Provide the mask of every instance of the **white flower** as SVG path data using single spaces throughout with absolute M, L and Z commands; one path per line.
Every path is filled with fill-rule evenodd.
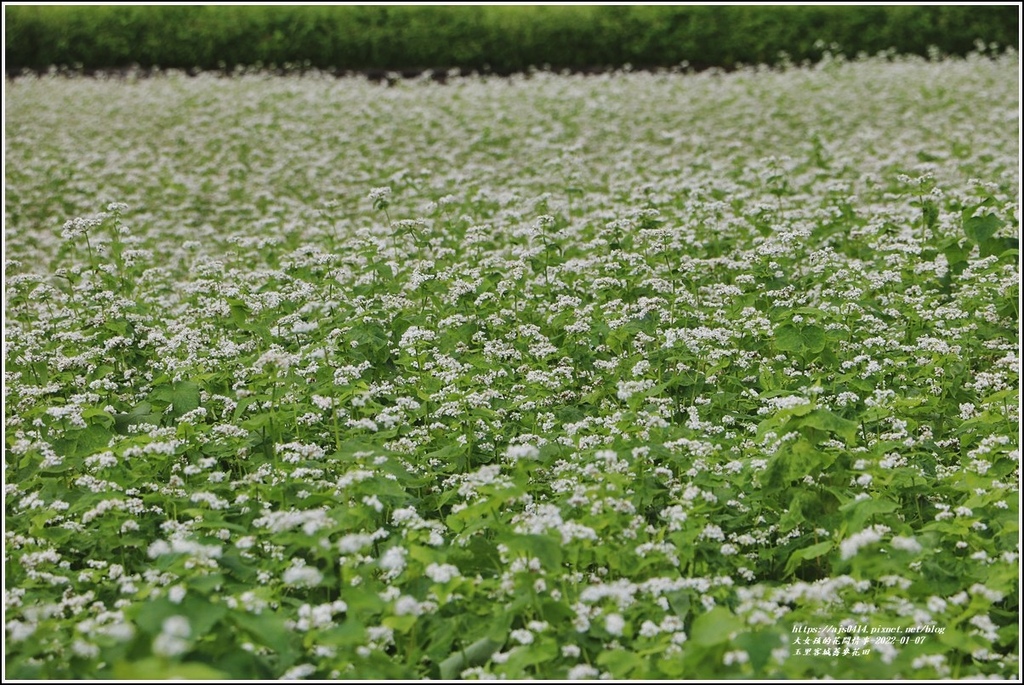
M 168 657 L 178 656 L 188 650 L 188 639 L 191 633 L 191 628 L 187 618 L 180 615 L 175 615 L 164 620 L 161 632 L 153 641 L 152 650 L 157 655 Z
M 859 532 L 849 537 L 840 544 L 840 550 L 842 559 L 848 559 L 856 555 L 860 548 L 872 544 L 881 540 L 883 535 L 889 531 L 888 527 L 881 525 L 875 525 Z
M 654 381 L 649 379 L 632 381 L 618 381 L 617 386 L 617 398 L 623 401 L 629 400 L 635 394 L 640 393 L 654 387 Z
M 640 627 L 639 634 L 643 637 L 653 637 L 657 635 L 661 632 L 657 624 L 649 620 L 645 620 Z
M 596 679 L 599 675 L 599 671 L 595 668 L 587 664 L 579 664 L 569 669 L 567 676 L 567 680 L 579 680 Z
M 368 198 L 372 203 L 375 210 L 386 209 L 389 204 L 389 200 L 388 199 L 392 192 L 390 187 L 373 187 L 368 195 Z
M 24 641 L 35 632 L 37 625 L 33 623 L 27 623 L 16 620 L 11 620 L 5 625 L 8 632 L 8 639 L 13 642 L 17 642 Z
M 606 616 L 605 621 L 605 628 L 608 633 L 614 636 L 621 636 L 625 627 L 625 620 L 619 613 L 613 613 Z
M 303 679 L 311 675 L 316 672 L 316 667 L 310 664 L 301 664 L 291 668 L 280 677 L 281 680 L 292 680 Z
M 533 643 L 534 639 L 534 635 L 530 630 L 524 629 L 519 629 L 511 631 L 510 635 L 511 639 L 522 645 L 527 645 Z
M 923 548 L 914 538 L 899 536 L 894 536 L 891 541 L 893 548 L 913 553 L 919 553 Z
M 374 538 L 371 535 L 358 533 L 344 535 L 337 543 L 339 551 L 343 554 L 354 554 L 372 543 Z
M 88 659 L 94 658 L 98 656 L 100 651 L 98 646 L 87 642 L 79 638 L 72 643 L 72 650 L 75 655 Z
M 301 559 L 296 559 L 288 569 L 286 569 L 282 576 L 282 580 L 285 585 L 304 587 L 310 587 L 318 585 L 323 580 L 323 575 L 317 568 L 305 565 L 305 561 Z
M 512 460 L 525 459 L 534 459 L 538 458 L 540 453 L 537 447 L 527 444 L 516 444 L 508 446 L 506 453 L 507 457 Z
M 420 616 L 423 612 L 423 607 L 415 598 L 408 595 L 401 595 L 395 603 L 394 611 L 397 616 L 407 615 Z
M 404 569 L 406 565 L 405 558 L 407 551 L 404 547 L 396 546 L 390 548 L 383 554 L 378 563 L 380 567 L 386 571 L 388 576 L 392 578 L 397 577 Z
M 444 564 L 430 563 L 425 570 L 425 574 L 432 580 L 437 583 L 446 583 L 450 580 L 460 576 L 459 570 L 456 566 L 449 564 Z

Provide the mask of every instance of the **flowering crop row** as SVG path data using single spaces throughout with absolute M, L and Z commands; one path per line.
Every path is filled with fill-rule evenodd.
M 145 81 L 22 78 L 7 84 L 5 271 L 5 655 L 8 676 L 19 678 L 621 678 L 1013 677 L 1017 674 L 1018 506 L 1018 57 L 1015 53 L 959 59 L 831 59 L 810 70 L 451 79 L 382 86 L 355 79 L 165 74 Z M 851 656 L 823 638 L 875 632 Z

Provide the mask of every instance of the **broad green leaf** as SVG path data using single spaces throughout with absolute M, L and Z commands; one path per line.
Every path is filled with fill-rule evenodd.
M 816 499 L 814 494 L 799 489 L 790 500 L 788 505 L 779 520 L 779 532 L 786 533 L 805 523 L 806 517 L 803 511 L 804 505 L 812 503 Z
M 827 553 L 833 548 L 833 541 L 824 541 L 796 551 L 791 554 L 784 571 L 785 575 L 792 575 L 799 566 L 800 562 L 819 557 Z
M 387 616 L 382 622 L 382 624 L 392 629 L 399 634 L 404 634 L 410 631 L 417 621 L 418 617 L 414 615 L 405 615 L 397 616 Z
M 174 385 L 171 396 L 171 400 L 173 408 L 172 412 L 175 417 L 180 416 L 199 407 L 200 403 L 200 387 L 194 383 L 187 381 L 182 381 Z
M 339 626 L 318 632 L 314 635 L 316 644 L 321 644 L 339 646 L 359 645 L 366 641 L 366 633 L 365 626 L 355 620 L 345 619 Z
M 161 658 L 153 657 L 137 661 L 116 663 L 113 667 L 113 671 L 115 679 L 136 681 L 157 680 L 222 680 L 229 679 L 230 675 L 205 664 L 197 662 L 173 663 Z
M 190 381 L 181 381 L 169 386 L 161 387 L 152 394 L 151 399 L 169 403 L 171 407 L 170 411 L 172 418 L 177 418 L 188 412 L 200 406 L 200 389 L 198 385 Z
M 817 450 L 807 439 L 801 438 L 793 442 L 782 446 L 777 453 L 769 462 L 767 474 L 770 483 L 778 485 L 786 484 L 803 479 L 807 475 L 819 472 L 834 460 L 834 456 Z
M 247 612 L 232 612 L 230 616 L 232 621 L 240 628 L 247 632 L 261 644 L 276 650 L 288 644 L 293 634 L 285 625 L 284 619 L 277 615 L 265 611 L 259 614 L 254 614 Z
M 173 616 L 183 616 L 188 618 L 191 632 L 190 639 L 198 639 L 206 635 L 227 612 L 226 606 L 221 603 L 214 603 L 195 592 L 188 592 L 180 604 L 173 603 L 166 596 L 145 602 L 133 609 L 136 624 L 145 632 L 151 635 L 159 634 L 163 628 L 164 621 Z
M 82 412 L 83 418 L 91 425 L 101 425 L 105 427 L 109 427 L 114 424 L 114 418 L 110 413 L 98 407 L 85 407 Z
M 241 327 L 246 327 L 249 323 L 251 312 L 249 308 L 243 301 L 233 298 L 228 298 L 228 302 L 230 309 L 230 318 L 235 325 Z
M 681 679 L 686 671 L 686 667 L 682 659 L 678 657 L 659 659 L 656 663 L 656 669 L 671 679 Z
M 181 607 L 172 603 L 165 597 L 157 598 L 132 607 L 129 614 L 134 616 L 134 623 L 146 633 L 150 635 L 156 635 L 161 632 L 164 621 L 169 617 L 183 613 Z
M 761 672 L 769 661 L 773 650 L 778 648 L 784 644 L 778 632 L 773 632 L 769 630 L 741 634 L 736 640 L 736 645 L 748 653 L 751 665 L 756 675 Z
M 96 424 L 82 429 L 67 431 L 64 437 L 54 445 L 57 452 L 73 457 L 82 457 L 91 455 L 103 450 L 108 446 L 113 433 L 104 426 Z
M 666 593 L 666 597 L 672 610 L 679 619 L 685 620 L 689 613 L 691 608 L 691 602 L 690 595 L 686 592 L 680 590 Z
M 480 502 L 475 503 L 460 511 L 446 517 L 445 522 L 451 529 L 463 535 L 468 535 L 477 530 L 487 527 L 500 510 L 504 502 L 520 493 L 516 488 L 507 488 L 491 495 Z
M 194 590 L 203 593 L 208 593 L 215 590 L 223 585 L 225 578 L 220 574 L 214 573 L 191 577 L 188 581 L 187 586 L 190 591 Z
M 844 512 L 847 530 L 856 531 L 862 529 L 865 523 L 873 516 L 891 513 L 897 509 L 897 504 L 889 500 L 869 498 L 848 503 L 840 507 L 839 511 Z
M 999 217 L 992 213 L 988 213 L 980 216 L 965 216 L 963 220 L 963 228 L 964 232 L 971 240 L 980 245 L 988 241 L 1004 223 Z
M 458 566 L 467 575 L 498 573 L 502 567 L 498 551 L 494 543 L 480 536 L 473 536 L 465 547 L 453 547 L 449 555 L 449 562 Z
M 161 414 L 153 408 L 152 404 L 148 402 L 142 402 L 137 405 L 128 413 L 119 413 L 114 416 L 115 426 L 116 431 L 121 434 L 127 434 L 129 426 L 140 424 L 146 424 L 156 426 L 160 425 Z
M 598 657 L 596 662 L 611 674 L 614 679 L 625 679 L 634 677 L 636 671 L 645 668 L 645 659 L 636 653 L 622 649 L 604 650 Z
M 540 609 L 541 617 L 545 620 L 552 624 L 562 624 L 566 622 L 570 622 L 575 615 L 572 609 L 562 602 L 551 600 L 544 600 L 541 605 Z
M 797 422 L 789 423 L 792 419 L 804 416 L 814 411 L 815 406 L 813 402 L 807 402 L 807 403 L 781 409 L 759 423 L 757 427 L 757 434 L 759 438 L 769 431 L 773 431 L 780 434 L 791 432 L 795 431 L 800 424 Z M 785 431 L 780 431 L 783 427 Z
M 432 563 L 441 563 L 445 561 L 445 553 L 439 550 L 421 545 L 410 545 L 408 548 L 409 554 L 409 558 L 418 561 L 426 566 Z
M 835 433 L 841 437 L 849 444 L 856 441 L 856 436 L 859 426 L 856 422 L 841 418 L 827 409 L 818 408 L 808 414 L 801 419 L 799 424 Z
M 563 558 L 561 546 L 554 538 L 540 535 L 523 535 L 506 539 L 505 543 L 511 552 L 516 552 L 539 558 L 545 567 L 549 569 L 555 569 L 559 567 Z
M 982 258 L 997 255 L 1001 261 L 1015 263 L 1019 248 L 1019 239 L 1008 237 L 993 237 L 979 245 L 979 253 Z
M 510 671 L 514 674 L 527 667 L 548 662 L 556 658 L 559 652 L 559 646 L 553 638 L 542 637 L 532 644 L 517 647 L 511 650 L 507 665 Z
M 775 328 L 775 345 L 780 351 L 791 352 L 801 355 L 821 352 L 825 347 L 827 340 L 825 330 L 819 326 L 813 324 L 805 325 L 799 325 L 788 323 Z
M 733 614 L 729 610 L 722 607 L 715 607 L 710 611 L 699 616 L 694 621 L 690 633 L 690 638 L 694 644 L 707 647 L 727 642 L 732 634 L 737 633 L 744 629 L 744 622 Z
M 476 641 L 463 650 L 452 654 L 439 664 L 440 676 L 442 680 L 450 680 L 459 679 L 461 672 L 467 668 L 483 664 L 497 651 L 501 648 L 503 643 L 485 637 Z

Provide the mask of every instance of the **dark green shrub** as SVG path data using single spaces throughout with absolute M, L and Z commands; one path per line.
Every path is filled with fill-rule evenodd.
M 738 64 L 777 63 L 783 51 L 795 62 L 821 57 L 816 43 L 837 44 L 846 55 L 887 50 L 924 55 L 932 45 L 945 54 L 962 55 L 974 49 L 976 39 L 1019 49 L 1017 9 L 1008 6 L 308 6 L 19 6 L 5 7 L 7 73 L 59 65 L 109 69 L 130 66 L 209 69 L 242 65 L 299 64 L 343 70 L 489 69 L 501 73 L 524 70 L 531 66 L 578 69 L 619 67 L 627 63 L 640 67 L 672 67 L 684 61 L 696 67 L 732 67 Z

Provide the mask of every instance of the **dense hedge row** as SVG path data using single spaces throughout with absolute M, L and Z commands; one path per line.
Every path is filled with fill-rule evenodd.
M 10 6 L 5 8 L 7 73 L 64 65 L 95 69 L 130 66 L 211 69 L 241 65 L 302 64 L 320 68 L 346 70 L 452 68 L 508 73 L 534 66 L 580 69 L 631 64 L 638 67 L 673 66 L 685 62 L 698 67 L 777 62 L 783 50 L 796 62 L 821 56 L 817 41 L 838 45 L 848 55 L 889 50 L 924 55 L 931 45 L 952 56 L 971 52 L 976 40 L 1019 48 L 1019 12 L 1014 6 L 308 6 Z

